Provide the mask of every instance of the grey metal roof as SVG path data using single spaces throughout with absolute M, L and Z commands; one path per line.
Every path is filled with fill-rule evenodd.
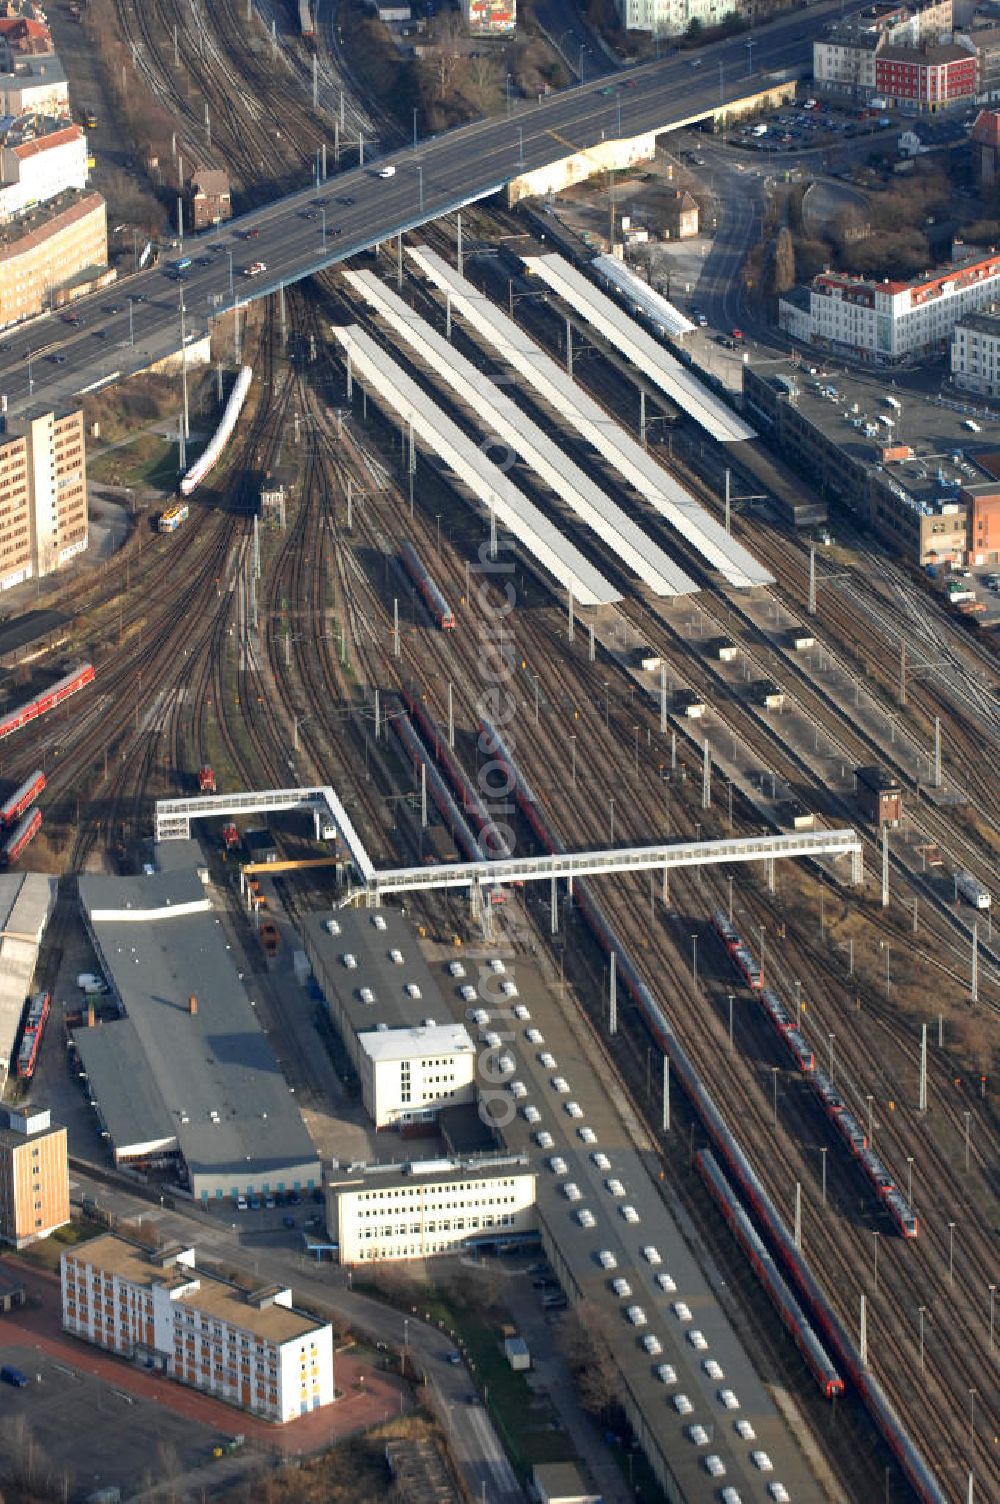
M 94 916 L 113 911 L 143 912 L 193 902 L 209 902 L 205 889 L 194 870 L 189 867 L 158 873 L 152 876 L 140 875 L 123 877 L 92 873 L 79 879 L 80 900 L 87 920 L 93 922 Z
M 150 1123 L 164 1124 L 158 1096 L 192 1175 L 276 1175 L 286 1165 L 316 1164 L 316 1153 L 234 964 L 219 918 L 210 912 L 152 918 L 147 922 L 91 919 L 90 926 L 103 965 L 127 1015 L 129 1029 L 113 1024 L 94 1031 L 77 1031 L 75 1037 L 84 1059 L 90 1059 L 105 1085 L 97 1099 L 106 1118 L 114 1116 L 116 1144 L 145 1136 Z M 80 896 L 91 917 L 96 907 L 125 909 L 145 900 L 155 910 L 167 891 L 205 896 L 197 876 L 178 873 L 148 878 L 82 877 Z M 121 1101 L 122 1082 L 130 1071 L 140 1072 L 142 1090 Z M 188 999 L 197 997 L 197 1013 L 191 1016 Z
M 465 1020 L 465 1007 L 456 996 L 455 1005 L 445 995 L 421 952 L 412 926 L 396 909 L 384 908 L 376 910 L 341 910 L 334 916 L 320 912 L 306 915 L 301 929 L 317 983 L 331 1002 L 334 994 L 339 1009 L 357 1035 L 374 1031 L 384 1024 L 389 1029 L 410 1029 L 421 1026 L 426 1018 L 433 1018 L 438 1026 Z M 365 1005 L 358 996 L 361 987 L 371 987 L 376 1002 Z M 403 990 L 407 982 L 416 982 L 422 997 L 413 999 Z M 405 962 L 398 966 L 388 958 L 390 949 L 401 950 Z M 348 969 L 341 959 L 348 952 L 356 958 L 357 967 Z M 332 916 L 340 928 L 340 934 L 332 934 L 325 926 Z M 382 931 L 372 922 L 378 916 L 387 926 Z
M 90 1092 L 116 1151 L 125 1157 L 133 1157 L 141 1152 L 142 1146 L 166 1144 L 177 1137 L 179 1125 L 169 1112 L 157 1085 L 139 1036 L 131 1019 L 125 1018 L 74 1031 L 73 1037 L 88 1079 Z
M 156 842 L 153 847 L 153 861 L 159 873 L 171 873 L 176 871 L 191 870 L 204 865 L 205 861 L 205 854 L 198 840 L 194 838 L 188 839 L 175 839 Z

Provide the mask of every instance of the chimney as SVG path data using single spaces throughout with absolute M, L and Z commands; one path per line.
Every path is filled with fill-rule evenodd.
M 192 1017 L 197 1015 L 198 1011 L 198 1001 L 196 995 L 192 994 L 189 996 L 188 1003 L 189 1013 Z
M 87 1027 L 92 1029 L 95 1025 L 95 1006 L 92 1000 L 88 1003 L 87 1012 Z

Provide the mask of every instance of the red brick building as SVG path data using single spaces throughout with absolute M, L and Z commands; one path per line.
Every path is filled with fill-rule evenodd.
M 920 48 L 893 46 L 883 48 L 875 57 L 875 92 L 897 107 L 913 107 L 922 112 L 935 112 L 975 99 L 977 64 L 975 52 L 957 44 L 949 43 Z

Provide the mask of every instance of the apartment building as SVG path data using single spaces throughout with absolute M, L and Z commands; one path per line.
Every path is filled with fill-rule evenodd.
M 38 1108 L 6 1108 L 6 1126 L 0 1126 L 0 1240 L 20 1248 L 46 1237 L 70 1221 L 67 1136 L 65 1127 L 51 1124 L 50 1110 Z
M 401 1260 L 449 1253 L 478 1240 L 510 1237 L 535 1230 L 535 1176 L 525 1156 L 509 1155 L 473 1161 L 417 1160 L 403 1166 L 386 1164 L 335 1166 L 326 1183 L 328 1236 L 339 1245 L 339 1261 L 347 1265 L 380 1260 Z
M 998 296 L 1000 288 L 1000 256 L 991 255 L 948 264 L 932 275 L 905 281 L 884 279 L 880 281 L 833 272 L 820 273 L 806 288 L 793 290 L 793 294 L 779 301 L 779 325 L 789 334 L 819 348 L 843 351 L 879 363 L 891 363 L 907 357 L 945 349 L 958 322 Z
M 848 19 L 833 22 L 813 44 L 813 69 L 815 86 L 819 91 L 865 101 L 879 92 L 876 85 L 876 60 L 885 47 L 919 47 L 951 36 L 953 24 L 953 0 L 940 0 L 924 6 L 897 4 L 875 4 Z
M 944 43 L 927 44 L 919 48 L 903 46 L 885 46 L 875 55 L 875 92 L 894 106 L 923 113 L 934 113 L 975 100 L 977 88 L 977 53 L 970 43 L 950 41 Z
M 134 1362 L 150 1366 L 169 1377 L 271 1421 L 285 1423 L 334 1401 L 332 1327 L 292 1307 L 291 1290 L 279 1286 L 252 1293 L 197 1269 L 195 1249 L 178 1247 L 154 1251 L 109 1234 L 64 1253 L 61 1260 L 62 1322 L 65 1331 Z
M 951 346 L 951 373 L 956 386 L 991 397 L 1000 397 L 1000 314 L 991 311 L 973 315 L 955 325 Z
M 47 411 L 26 416 L 0 431 L 0 590 L 54 572 L 87 547 L 88 535 L 85 444 L 82 408 L 62 413 Z
M 65 121 L 21 117 L 0 138 L 0 219 L 12 216 L 33 205 L 45 202 L 68 190 L 82 191 L 86 186 L 88 171 L 88 150 L 86 137 L 81 127 Z
M 0 329 L 33 316 L 54 305 L 85 292 L 108 275 L 106 208 L 104 199 L 96 193 L 69 190 L 0 227 Z
M 740 12 L 741 7 L 737 0 L 615 0 L 621 24 L 624 30 L 649 32 L 656 36 L 670 36 L 684 34 L 694 21 L 707 29 L 719 25 L 729 16 Z

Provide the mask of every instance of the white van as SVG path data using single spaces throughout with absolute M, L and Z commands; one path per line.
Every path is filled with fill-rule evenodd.
M 97 995 L 106 993 L 109 989 L 103 979 L 96 975 L 89 973 L 81 973 L 77 979 L 77 985 L 86 995 Z
M 387 179 L 395 176 L 396 170 L 395 166 L 390 164 L 379 169 L 378 176 L 383 179 Z

